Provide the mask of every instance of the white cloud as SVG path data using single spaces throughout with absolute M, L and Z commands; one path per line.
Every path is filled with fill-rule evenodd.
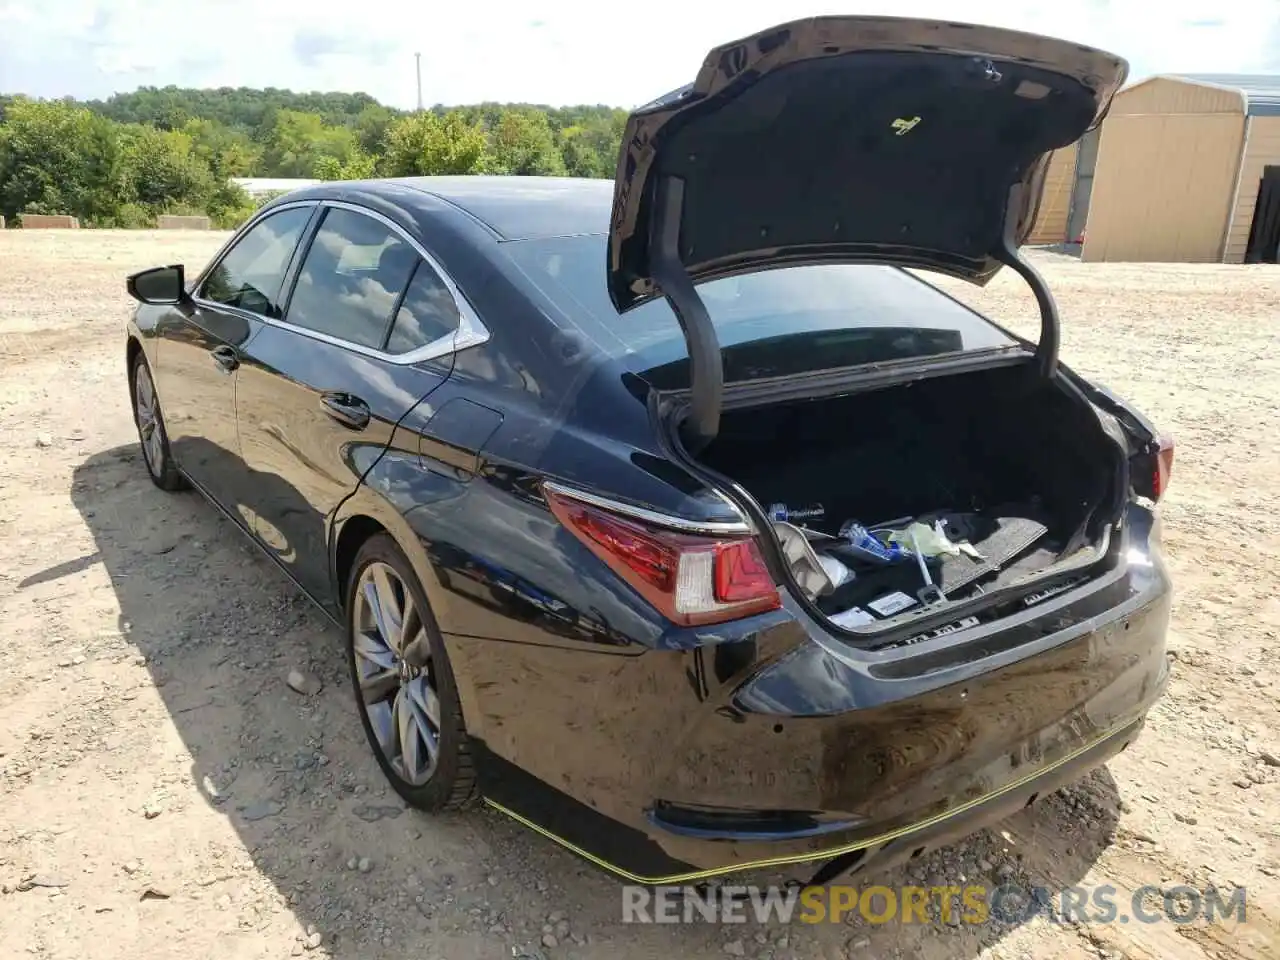
M 96 97 L 146 84 L 279 86 L 296 89 L 361 90 L 396 106 L 409 107 L 414 101 L 414 52 L 422 52 L 424 98 L 429 104 L 486 100 L 635 105 L 690 80 L 710 46 L 791 19 L 822 13 L 886 12 L 988 23 L 1070 38 L 1119 53 L 1131 61 L 1134 76 L 1173 71 L 1251 72 L 1277 68 L 1268 39 L 1280 35 L 1280 6 L 1272 0 L 1221 0 L 1217 3 L 1137 0 L 898 0 L 894 3 L 795 3 L 784 0 L 740 0 L 732 4 L 701 4 L 691 0 L 652 0 L 636 5 L 587 4 L 582 0 L 441 4 L 410 0 L 339 4 L 313 0 L 190 0 L 178 6 L 165 0 L 0 0 L 0 92 Z

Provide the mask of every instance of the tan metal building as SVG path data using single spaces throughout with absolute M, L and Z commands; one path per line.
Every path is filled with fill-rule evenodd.
M 1026 243 L 1034 245 L 1051 245 L 1080 242 L 1084 232 L 1097 156 L 1100 130 L 1089 131 L 1080 141 L 1052 152 L 1045 175 L 1043 192 L 1035 223 Z
M 1082 252 L 1084 261 L 1276 262 L 1280 239 L 1280 77 L 1229 75 L 1170 75 L 1150 78 L 1119 92 L 1103 124 Z
M 1036 245 L 1063 243 L 1067 240 L 1067 223 L 1075 181 L 1077 144 L 1072 144 L 1051 154 L 1045 177 L 1041 201 L 1035 223 L 1026 243 Z

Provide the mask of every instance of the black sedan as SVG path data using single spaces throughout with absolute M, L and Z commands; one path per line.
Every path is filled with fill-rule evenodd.
M 127 286 L 140 305 L 127 331 L 129 383 L 147 469 L 163 490 L 194 486 L 253 538 L 344 631 L 357 705 L 378 764 L 407 802 L 432 811 L 481 800 L 632 882 L 685 882 L 750 867 L 802 864 L 816 880 L 911 856 L 1008 813 L 1097 766 L 1133 740 L 1165 682 L 1169 585 L 1159 553 L 1156 503 L 1167 485 L 1173 450 L 1134 409 L 1062 365 L 1054 297 L 1018 249 L 1036 214 L 1046 156 L 1101 120 L 1127 69 L 1119 58 L 1075 44 L 983 27 L 883 18 L 823 18 L 788 24 L 710 52 L 694 83 L 633 113 L 625 131 L 616 180 L 436 178 L 329 183 L 269 203 L 192 279 L 177 265 L 135 273 Z M 1041 309 L 1039 340 L 1018 338 L 917 278 L 924 269 L 983 284 L 1004 265 L 1026 279 Z

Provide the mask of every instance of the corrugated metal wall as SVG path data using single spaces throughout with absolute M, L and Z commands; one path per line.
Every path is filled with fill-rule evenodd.
M 1124 90 L 1115 97 L 1108 117 L 1150 114 L 1244 113 L 1242 95 L 1237 91 L 1205 86 L 1174 79 L 1157 77 Z
M 1231 208 L 1245 120 L 1237 95 L 1235 112 L 1171 114 L 1133 113 L 1134 101 L 1125 102 L 1120 113 L 1113 111 L 1104 122 L 1082 257 L 1084 261 L 1137 261 L 1214 262 L 1220 260 L 1227 219 Z M 1148 107 L 1155 98 L 1140 87 L 1133 92 L 1145 94 L 1141 106 Z M 1178 94 L 1188 103 L 1197 102 L 1193 96 Z M 1170 91 L 1159 96 L 1174 97 Z
M 1052 152 L 1045 176 L 1044 189 L 1036 221 L 1026 244 L 1056 244 L 1066 241 L 1068 219 L 1075 180 L 1077 146 L 1073 144 Z
M 1264 166 L 1280 164 L 1280 116 L 1254 116 L 1249 119 L 1248 139 L 1240 175 L 1237 195 L 1223 259 L 1229 263 L 1243 263 Z

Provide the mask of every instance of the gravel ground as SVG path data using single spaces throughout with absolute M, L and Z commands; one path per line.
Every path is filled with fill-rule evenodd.
M 1280 415 L 1280 270 L 1264 266 L 1088 265 L 1048 254 L 1034 255 L 1061 299 L 1066 362 L 1135 401 L 1179 442 L 1173 485 L 1165 506 L 1166 539 L 1176 583 L 1171 686 L 1141 739 L 1105 769 L 985 833 L 882 878 L 887 883 L 1109 883 L 1121 891 L 1185 884 L 1247 887 L 1246 923 L 1061 924 L 1039 917 L 1020 924 L 829 924 L 814 926 L 623 926 L 618 883 L 492 812 L 429 818 L 403 808 L 381 780 L 350 701 L 338 633 L 197 495 L 165 496 L 147 481 L 129 416 L 123 367 L 124 273 L 161 262 L 203 263 L 223 238 L 216 233 L 0 232 L 0 682 L 0 953 L 51 958 L 254 957 L 591 958 L 749 957 L 775 960 L 848 957 L 1169 958 L 1280 957 Z M 1018 329 L 1033 330 L 1034 302 L 1015 278 L 1001 276 L 986 291 L 960 290 Z M 293 669 L 320 683 L 320 691 L 299 695 L 285 682 Z

